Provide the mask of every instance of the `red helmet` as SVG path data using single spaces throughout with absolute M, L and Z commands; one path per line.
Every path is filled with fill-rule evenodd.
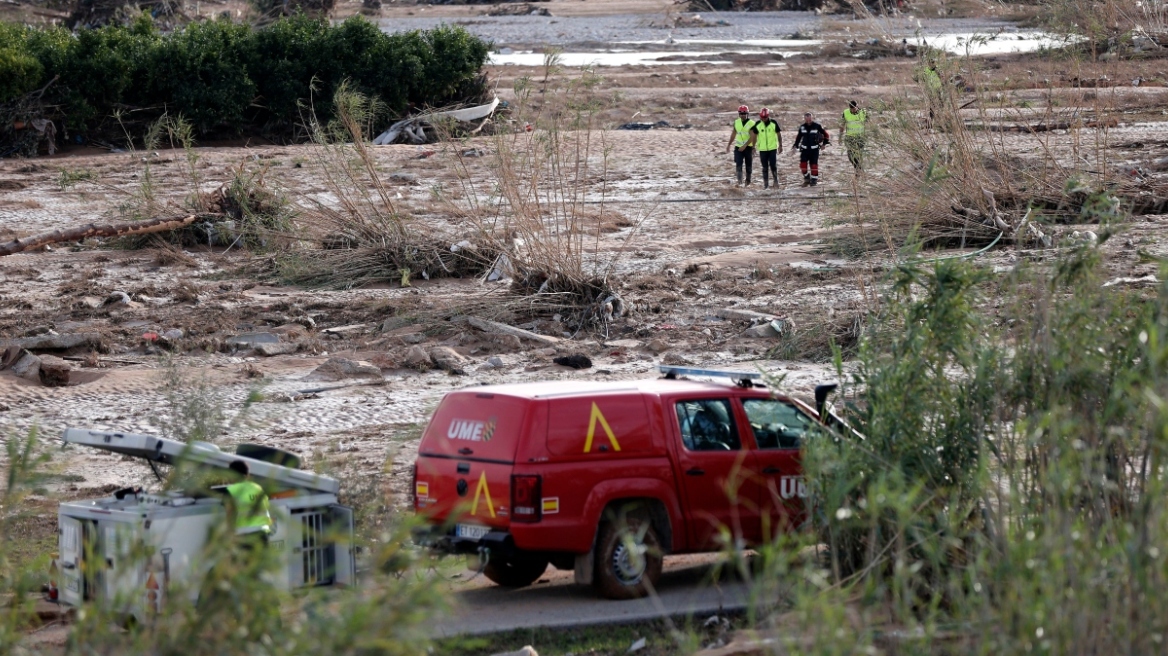
M 769 117 L 769 112 L 768 108 L 763 107 L 759 112 L 759 117 L 764 119 Z
M 740 105 L 738 109 L 739 114 L 740 113 L 749 113 L 749 109 L 747 105 Z

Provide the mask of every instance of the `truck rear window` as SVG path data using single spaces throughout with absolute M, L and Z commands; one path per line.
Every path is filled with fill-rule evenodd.
M 529 400 L 493 394 L 462 391 L 448 394 L 441 403 L 426 429 L 419 450 L 422 455 L 452 456 L 461 458 L 498 460 L 513 462 L 520 435 L 532 404 Z

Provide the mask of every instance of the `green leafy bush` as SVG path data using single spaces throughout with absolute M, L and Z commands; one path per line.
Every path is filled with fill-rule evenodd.
M 331 98 L 342 83 L 376 100 L 396 115 L 414 108 L 478 99 L 485 88 L 479 76 L 489 45 L 461 29 L 448 27 L 390 35 L 358 16 L 336 26 L 301 14 L 280 20 L 262 30 L 224 20 L 195 23 L 166 36 L 160 33 L 146 14 L 127 26 L 114 25 L 72 33 L 60 28 L 35 29 L 6 25 L 0 28 L 0 105 L 12 101 L 56 78 L 43 99 L 45 115 L 73 132 L 120 137 L 127 124 L 147 125 L 166 113 L 185 117 L 200 137 L 255 131 L 286 137 L 294 133 L 306 106 L 312 102 L 314 115 L 325 122 L 335 117 Z

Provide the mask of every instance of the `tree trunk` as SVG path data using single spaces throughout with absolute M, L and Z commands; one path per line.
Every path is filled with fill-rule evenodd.
M 189 215 L 184 217 L 158 217 L 144 221 L 102 225 L 91 223 L 75 228 L 59 230 L 14 240 L 6 243 L 0 243 L 0 257 L 38 248 L 47 245 L 61 242 L 78 241 L 93 237 L 109 237 L 128 236 L 170 231 L 190 225 L 198 219 L 199 215 Z

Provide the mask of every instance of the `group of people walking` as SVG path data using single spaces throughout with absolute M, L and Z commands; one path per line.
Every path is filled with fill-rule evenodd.
M 771 178 L 778 186 L 777 154 L 783 151 L 782 130 L 767 107 L 759 110 L 757 120 L 751 120 L 749 106 L 741 105 L 738 109 L 738 117 L 734 122 L 726 150 L 733 150 L 738 186 L 751 185 L 754 153 L 757 149 L 762 168 L 764 189 L 771 187 Z M 800 171 L 803 177 L 803 186 L 817 186 L 819 179 L 819 156 L 822 149 L 831 144 L 830 133 L 819 124 L 811 112 L 806 112 L 791 149 L 799 153 Z M 850 161 L 858 174 L 862 168 L 867 112 L 859 107 L 857 101 L 852 100 L 842 115 L 840 131 Z

